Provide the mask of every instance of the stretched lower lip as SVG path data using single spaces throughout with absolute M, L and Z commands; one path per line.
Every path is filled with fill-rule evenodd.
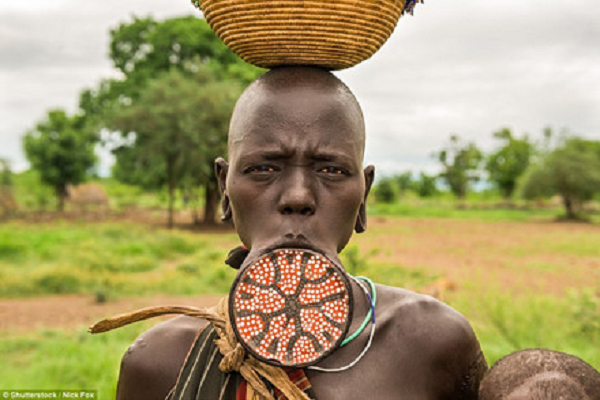
M 317 252 L 322 253 L 322 251 L 314 246 L 307 238 L 302 235 L 294 235 L 294 237 L 290 239 L 287 238 L 283 240 L 278 241 L 265 249 L 267 252 L 271 252 L 280 249 L 290 248 L 295 249 L 304 249 L 311 250 Z

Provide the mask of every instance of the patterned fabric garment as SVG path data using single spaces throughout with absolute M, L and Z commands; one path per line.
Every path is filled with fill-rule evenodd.
M 223 358 L 214 342 L 219 337 L 212 325 L 208 325 L 199 335 L 193 345 L 185 361 L 175 386 L 165 400 L 246 400 L 246 394 L 247 384 L 240 374 L 236 373 L 225 374 L 220 371 L 219 364 Z M 301 369 L 291 369 L 286 371 L 292 382 L 312 399 L 316 399 L 310 383 Z M 276 400 L 288 400 L 276 388 L 271 391 Z

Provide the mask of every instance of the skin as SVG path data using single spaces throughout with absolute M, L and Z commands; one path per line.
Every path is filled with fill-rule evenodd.
M 484 400 L 548 400 L 552 399 L 575 400 L 584 400 L 600 398 L 600 374 L 593 367 L 577 357 L 564 353 L 547 349 L 535 348 L 516 351 L 500 359 L 486 374 L 480 386 L 479 399 Z
M 498 398 L 502 398 L 508 400 L 544 400 L 550 398 L 550 393 L 543 389 L 548 386 L 552 387 L 551 398 L 564 399 L 568 399 L 589 400 L 589 398 L 580 384 L 569 376 L 556 371 L 547 371 L 533 376 L 520 386 L 514 389 L 511 393 L 504 395 L 498 394 Z
M 248 88 L 236 105 L 229 132 L 229 164 L 223 159 L 216 160 L 216 169 L 222 194 L 223 215 L 232 219 L 241 240 L 250 250 L 249 259 L 268 250 L 281 247 L 308 248 L 320 251 L 339 264 L 338 253 L 344 248 L 354 231 L 361 232 L 366 228 L 365 204 L 374 176 L 373 166 L 362 168 L 364 148 L 364 123 L 362 113 L 354 97 L 343 84 L 327 72 L 313 68 L 290 67 L 271 71 Z M 467 321 L 453 309 L 434 299 L 401 289 L 377 285 L 378 302 L 376 307 L 377 327 L 374 342 L 365 357 L 353 368 L 339 373 L 324 373 L 310 370 L 306 371 L 319 400 L 331 400 L 355 398 L 398 399 L 459 399 L 463 383 L 473 363 L 481 362 L 479 345 Z M 153 345 L 128 352 L 137 354 L 135 363 L 123 357 L 118 399 L 157 399 L 162 397 L 135 396 L 136 390 L 145 385 L 144 375 L 133 370 L 151 371 L 169 365 L 182 364 L 183 357 L 174 356 L 156 360 L 150 353 L 171 346 L 181 352 L 193 343 L 174 336 L 165 339 L 166 332 L 180 332 L 180 322 L 163 323 L 160 332 L 151 330 L 145 333 L 147 342 L 152 338 Z M 335 351 L 320 363 L 320 367 L 338 367 L 350 363 L 365 347 L 369 333 L 368 328 L 355 341 Z M 361 323 L 370 306 L 359 288 L 353 282 L 354 316 L 350 330 L 354 331 Z M 155 378 L 153 384 L 162 385 L 161 394 L 167 392 L 176 380 L 170 375 L 163 379 Z M 476 389 L 464 398 L 476 398 Z M 478 383 L 481 373 L 473 379 Z M 196 329 L 192 322 L 188 329 Z

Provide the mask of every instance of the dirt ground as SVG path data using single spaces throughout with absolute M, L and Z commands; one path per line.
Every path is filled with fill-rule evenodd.
M 600 290 L 600 258 L 596 249 L 600 248 L 600 228 L 589 224 L 542 222 L 490 222 L 444 219 L 397 219 L 375 218 L 370 221 L 369 232 L 354 237 L 352 242 L 365 252 L 374 249 L 380 250 L 375 257 L 382 261 L 394 263 L 406 268 L 414 268 L 442 277 L 439 281 L 422 291 L 434 294 L 448 290 L 459 290 L 468 285 L 472 293 L 484 293 L 488 290 L 509 290 L 522 293 L 548 293 L 561 296 L 569 289 L 593 286 Z M 69 295 L 15 300 L 0 300 L 0 333 L 16 334 L 38 328 L 72 328 L 93 323 L 102 318 L 135 309 L 155 305 L 190 305 L 201 307 L 215 304 L 219 296 L 179 297 L 158 296 L 114 301 L 98 305 L 92 296 Z
M 104 318 L 146 307 L 164 305 L 179 305 L 199 307 L 208 307 L 216 304 L 221 296 L 176 297 L 158 296 L 119 300 L 100 304 L 95 302 L 94 296 L 74 295 L 62 295 L 60 296 L 51 296 L 28 299 L 8 299 L 0 300 L 0 332 L 11 334 L 18 334 L 41 328 L 56 328 L 67 329 L 90 325 Z
M 570 289 L 593 286 L 600 290 L 600 227 L 591 224 L 572 222 L 497 222 L 445 219 L 392 219 L 380 218 L 373 221 L 370 234 L 356 235 L 353 241 L 363 250 L 380 249 L 377 258 L 408 268 L 417 268 L 440 276 L 457 287 L 467 284 L 477 285 L 468 289 L 475 292 L 484 292 L 488 290 L 510 290 L 517 293 L 546 293 L 560 296 Z

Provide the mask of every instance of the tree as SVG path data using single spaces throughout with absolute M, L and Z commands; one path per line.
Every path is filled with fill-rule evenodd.
M 505 199 L 511 198 L 515 190 L 518 178 L 523 174 L 529 165 L 533 152 L 533 146 L 526 135 L 521 139 L 515 138 L 510 130 L 505 128 L 494 133 L 493 136 L 503 142 L 503 146 L 487 157 L 486 169 L 489 173 L 489 179 L 497 185 Z
M 567 219 L 574 219 L 578 218 L 584 202 L 592 199 L 595 194 L 600 192 L 600 142 L 573 137 L 566 140 L 563 145 L 557 148 L 545 156 L 539 165 L 532 166 L 525 175 L 522 188 L 522 195 L 528 199 L 533 199 L 557 194 L 562 197 Z
M 12 190 L 12 185 L 13 183 L 11 166 L 9 160 L 4 158 L 0 158 L 0 217 L 4 217 L 13 213 L 17 210 L 18 206 L 14 198 Z
M 440 175 L 448 185 L 451 191 L 461 200 L 465 198 L 470 182 L 477 181 L 479 178 L 476 173 L 483 158 L 483 154 L 473 142 L 463 143 L 457 135 L 452 135 L 449 143 L 446 148 L 442 149 L 439 153 L 433 155 L 442 163 L 444 170 Z
M 9 159 L 0 158 L 0 189 L 10 189 L 12 185 L 12 171 Z
M 397 197 L 397 191 L 394 177 L 384 177 L 377 183 L 374 189 L 375 195 L 376 200 L 381 203 L 389 204 L 395 202 Z
M 156 21 L 152 17 L 142 18 L 134 17 L 133 21 L 121 24 L 110 32 L 111 37 L 109 54 L 114 66 L 121 74 L 120 78 L 103 80 L 96 89 L 86 89 L 81 93 L 79 105 L 87 117 L 92 119 L 97 130 L 105 129 L 106 123 L 114 109 L 129 104 L 138 97 L 147 83 L 162 73 L 175 68 L 192 76 L 202 66 L 210 68 L 215 78 L 221 80 L 235 80 L 246 86 L 264 71 L 246 63 L 225 46 L 212 30 L 206 21 L 192 16 Z
M 115 113 L 111 126 L 125 134 L 133 137 L 132 143 L 116 148 L 117 163 L 114 171 L 117 178 L 123 181 L 148 187 L 167 187 L 169 199 L 169 227 L 173 226 L 174 195 L 177 189 L 185 190 L 187 185 L 204 186 L 206 204 L 204 221 L 208 223 L 214 221 L 216 207 L 210 207 L 218 202 L 218 191 L 214 183 L 213 160 L 226 152 L 228 124 L 235 101 L 241 92 L 239 84 L 233 80 L 228 82 L 215 80 L 210 68 L 201 68 L 192 78 L 174 69 L 151 81 L 132 104 Z
M 250 83 L 261 70 L 245 63 L 222 43 L 215 34 L 206 21 L 193 16 L 184 16 L 159 22 L 150 17 L 146 18 L 135 18 L 131 23 L 123 23 L 111 31 L 110 56 L 116 68 L 122 72 L 131 91 L 139 92 L 144 83 L 156 76 L 157 71 L 166 71 L 173 68 L 186 69 L 185 62 L 191 62 L 210 65 L 213 69 L 218 78 L 235 79 L 244 83 Z
M 406 171 L 395 176 L 395 180 L 397 184 L 399 191 L 400 196 L 404 196 L 407 191 L 414 189 L 414 183 L 411 171 Z
M 421 171 L 419 178 L 415 183 L 417 194 L 421 197 L 432 197 L 436 195 L 439 191 L 436 184 L 437 178 L 436 176 L 431 176 Z
M 110 56 L 114 65 L 121 73 L 121 78 L 102 81 L 96 89 L 89 89 L 82 92 L 79 104 L 88 122 L 98 132 L 105 128 L 110 130 L 115 129 L 115 114 L 121 115 L 121 124 L 118 129 L 124 128 L 125 117 L 122 111 L 135 103 L 156 78 L 172 70 L 179 70 L 181 80 L 187 77 L 193 80 L 203 74 L 209 74 L 211 81 L 226 81 L 228 87 L 245 85 L 254 80 L 263 71 L 244 62 L 225 46 L 204 20 L 190 16 L 159 21 L 149 18 L 135 18 L 130 22 L 122 24 L 111 31 Z M 112 139 L 104 142 L 116 155 L 115 177 L 130 183 L 140 184 L 146 187 L 161 187 L 166 180 L 167 171 L 160 170 L 166 165 L 152 163 L 150 155 L 141 158 L 142 150 L 135 147 L 144 145 L 150 132 L 137 132 L 137 139 L 126 131 L 121 135 L 106 135 Z M 190 168 L 184 175 L 183 171 L 172 176 L 182 181 L 178 186 L 184 185 L 186 193 L 196 193 L 199 184 L 205 188 L 205 221 L 212 221 L 218 202 L 218 193 L 212 169 L 212 161 L 201 162 L 199 157 L 197 165 L 202 165 L 201 171 L 194 174 L 192 164 L 178 164 L 178 169 Z M 212 140 L 204 140 L 202 145 L 209 145 L 210 149 L 195 148 L 198 152 L 212 155 L 225 155 L 227 127 L 224 125 L 225 118 L 221 111 L 212 119 L 205 115 L 205 110 L 216 110 L 215 104 L 221 102 L 222 96 L 218 93 L 214 94 L 216 103 L 201 94 L 204 104 L 198 104 L 195 98 L 190 98 L 189 104 L 197 104 L 200 109 L 193 109 L 185 104 L 185 96 L 196 95 L 188 90 L 180 93 L 177 102 L 183 107 L 178 114 L 179 119 L 183 117 L 183 109 L 194 114 L 201 112 L 205 119 L 219 120 L 218 125 L 226 127 L 218 134 L 211 135 Z M 198 124 L 195 129 L 206 134 L 205 128 Z M 167 135 L 167 131 L 159 134 L 155 128 L 152 134 Z M 150 101 L 150 95 L 146 93 L 147 97 L 144 101 Z M 135 169 L 142 164 L 144 169 Z M 176 93 L 169 91 L 176 99 Z M 168 130 L 172 128 L 162 126 Z
M 26 156 L 32 166 L 39 174 L 42 182 L 53 187 L 58 201 L 58 210 L 63 212 L 65 200 L 67 196 L 67 184 L 77 184 L 85 180 L 87 171 L 96 164 L 96 157 L 94 153 L 94 149 L 97 139 L 95 135 L 85 130 L 83 121 L 80 116 L 68 116 L 65 111 L 57 109 L 49 112 L 45 120 L 37 124 L 35 128 L 27 133 L 24 138 L 24 148 Z

